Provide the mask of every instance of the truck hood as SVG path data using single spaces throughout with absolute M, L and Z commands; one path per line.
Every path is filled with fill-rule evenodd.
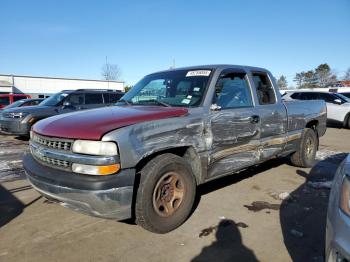
M 33 127 L 33 132 L 46 136 L 66 138 L 77 139 L 96 140 L 100 140 L 104 134 L 118 128 L 142 122 L 182 116 L 188 114 L 187 108 L 171 107 L 147 106 L 115 106 L 113 107 L 108 107 L 60 115 L 59 115 L 42 120 L 36 123 Z
M 19 107 L 6 109 L 1 112 L 12 113 L 26 113 L 39 112 L 43 110 L 48 110 L 52 111 L 56 108 L 53 107 L 45 106 L 35 105 L 37 106 L 31 106 Z

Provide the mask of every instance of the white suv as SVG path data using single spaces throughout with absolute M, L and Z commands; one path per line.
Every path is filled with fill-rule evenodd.
M 314 91 L 287 91 L 283 96 L 283 100 L 325 100 L 327 107 L 327 120 L 331 123 L 341 123 L 345 127 L 350 128 L 350 99 L 342 94 L 337 93 Z

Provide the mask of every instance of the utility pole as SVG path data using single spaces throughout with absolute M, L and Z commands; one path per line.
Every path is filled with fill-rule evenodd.
M 171 64 L 170 69 L 174 69 L 176 67 L 175 62 L 175 58 L 173 58 L 172 61 L 172 66 Z
M 108 59 L 106 55 L 105 60 L 105 64 L 108 69 Z M 108 88 L 106 89 L 109 89 L 109 77 L 107 77 L 107 86 Z M 108 73 L 108 70 L 107 71 Z

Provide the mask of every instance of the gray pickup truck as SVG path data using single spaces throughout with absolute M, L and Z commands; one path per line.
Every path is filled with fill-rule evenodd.
M 55 200 L 78 211 L 96 216 L 120 220 L 135 217 L 136 223 L 150 231 L 158 233 L 166 233 L 180 226 L 189 215 L 193 206 L 197 185 L 224 176 L 277 157 L 290 156 L 292 164 L 302 167 L 309 167 L 313 165 L 319 142 L 319 137 L 324 135 L 326 128 L 326 104 L 322 101 L 300 101 L 282 102 L 274 78 L 269 71 L 261 68 L 230 65 L 207 65 L 169 70 L 148 75 L 139 82 L 113 107 L 92 110 L 56 116 L 38 122 L 32 128 L 30 144 L 31 154 L 26 155 L 23 162 L 28 178 L 33 187 L 47 198 Z

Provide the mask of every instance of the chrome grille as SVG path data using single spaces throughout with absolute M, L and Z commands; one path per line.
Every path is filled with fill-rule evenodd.
M 44 164 L 58 168 L 63 169 L 69 169 L 70 167 L 70 163 L 69 161 L 61 160 L 53 158 L 48 157 L 42 154 L 39 153 L 41 152 L 32 148 L 31 147 L 31 152 L 32 154 L 35 158 L 36 159 Z
M 2 117 L 5 118 L 12 118 L 10 113 L 2 113 Z
M 63 150 L 70 151 L 73 143 L 73 140 L 62 139 L 56 138 L 52 138 L 36 134 L 33 132 L 31 139 L 32 141 L 36 143 L 44 146 L 50 148 L 59 150 Z

